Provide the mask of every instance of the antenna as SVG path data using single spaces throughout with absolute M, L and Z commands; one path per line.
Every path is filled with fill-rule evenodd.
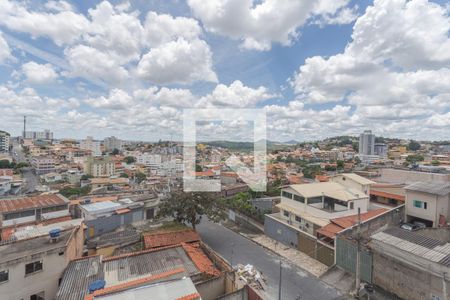
M 26 134 L 26 116 L 24 116 L 23 125 L 23 137 L 25 140 Z

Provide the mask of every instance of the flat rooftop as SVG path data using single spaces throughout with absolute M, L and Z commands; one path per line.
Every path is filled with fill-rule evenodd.
M 63 196 L 59 194 L 47 194 L 45 195 L 41 195 L 29 197 L 17 198 L 4 199 L 0 199 L 0 213 L 5 213 L 18 211 L 30 209 L 62 205 L 69 203 L 69 200 Z

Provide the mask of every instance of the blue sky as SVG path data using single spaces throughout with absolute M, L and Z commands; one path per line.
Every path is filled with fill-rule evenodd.
M 445 1 L 405 0 L 355 1 L 212 0 L 206 5 L 201 0 L 147 1 L 4 1 L 0 2 L 0 89 L 1 129 L 20 135 L 22 115 L 28 115 L 30 130 L 51 129 L 57 138 L 92 135 L 97 139 L 114 134 L 124 139 L 155 140 L 172 137 L 181 138 L 182 108 L 258 108 L 267 110 L 268 138 L 272 140 L 313 140 L 341 134 L 357 134 L 365 129 L 372 129 L 377 135 L 421 139 L 450 139 L 450 90 L 444 82 L 450 77 L 449 9 Z M 207 131 L 213 139 L 239 139 L 237 124 L 213 124 Z

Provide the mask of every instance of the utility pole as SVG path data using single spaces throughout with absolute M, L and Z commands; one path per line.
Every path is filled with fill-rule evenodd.
M 278 298 L 279 300 L 283 299 L 281 297 L 282 281 L 282 262 L 280 259 L 280 263 L 279 278 L 279 287 Z
M 355 276 L 356 282 L 355 280 L 356 297 L 359 298 L 360 280 L 360 261 L 361 241 L 361 234 L 360 230 L 361 222 L 360 212 L 360 208 L 358 206 L 358 221 L 356 237 L 357 243 L 356 265 Z
M 443 274 L 443 281 L 442 285 L 443 293 L 443 300 L 448 300 L 447 293 L 446 277 L 447 273 L 445 271 Z

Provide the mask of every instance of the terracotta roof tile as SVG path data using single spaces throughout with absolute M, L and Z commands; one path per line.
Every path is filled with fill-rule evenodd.
M 216 276 L 220 275 L 221 273 L 214 265 L 212 261 L 209 259 L 201 248 L 199 243 L 188 244 L 186 243 L 182 243 L 183 248 L 199 270 L 200 272 L 205 273 L 209 275 Z
M 104 288 L 105 289 L 98 290 L 91 294 L 85 296 L 84 300 L 92 300 L 96 297 L 128 289 L 132 287 L 138 286 L 144 284 L 157 280 L 172 276 L 186 271 L 183 267 L 176 269 L 161 273 L 142 278 L 123 283 Z
M 338 232 L 339 232 L 345 229 L 335 224 L 331 223 L 317 230 L 317 234 L 318 233 L 325 236 L 330 238 L 334 238 Z
M 0 169 L 0 176 L 13 176 L 13 169 Z
M 357 222 L 358 216 L 356 215 L 352 215 L 350 216 L 333 219 L 332 218 L 331 222 L 343 228 L 348 228 L 355 225 Z M 389 210 L 382 208 L 374 210 L 366 212 L 368 213 L 363 213 L 360 215 L 361 219 L 361 223 L 367 220 L 377 216 Z
M 195 300 L 200 299 L 200 294 L 196 293 L 195 293 L 188 295 L 177 298 L 176 300 Z
M 46 220 L 41 223 L 45 226 L 46 225 L 62 222 L 72 220 L 71 216 L 62 216 L 64 217 L 60 217 Z
M 29 197 L 13 199 L 5 199 L 0 201 L 0 212 L 11 212 L 29 209 L 42 207 L 46 207 L 66 204 L 68 201 L 63 198 L 63 196 L 55 194 L 49 194 L 45 195 L 41 195 Z
M 378 196 L 382 197 L 389 198 L 405 202 L 405 197 L 404 195 L 400 195 L 392 193 L 384 192 L 382 191 L 370 190 L 370 195 Z
M 170 245 L 174 245 L 182 243 L 186 243 L 198 241 L 200 240 L 200 237 L 196 231 L 189 229 L 185 230 L 173 232 L 169 232 L 149 233 L 144 235 L 144 241 L 146 249 L 166 246 Z

